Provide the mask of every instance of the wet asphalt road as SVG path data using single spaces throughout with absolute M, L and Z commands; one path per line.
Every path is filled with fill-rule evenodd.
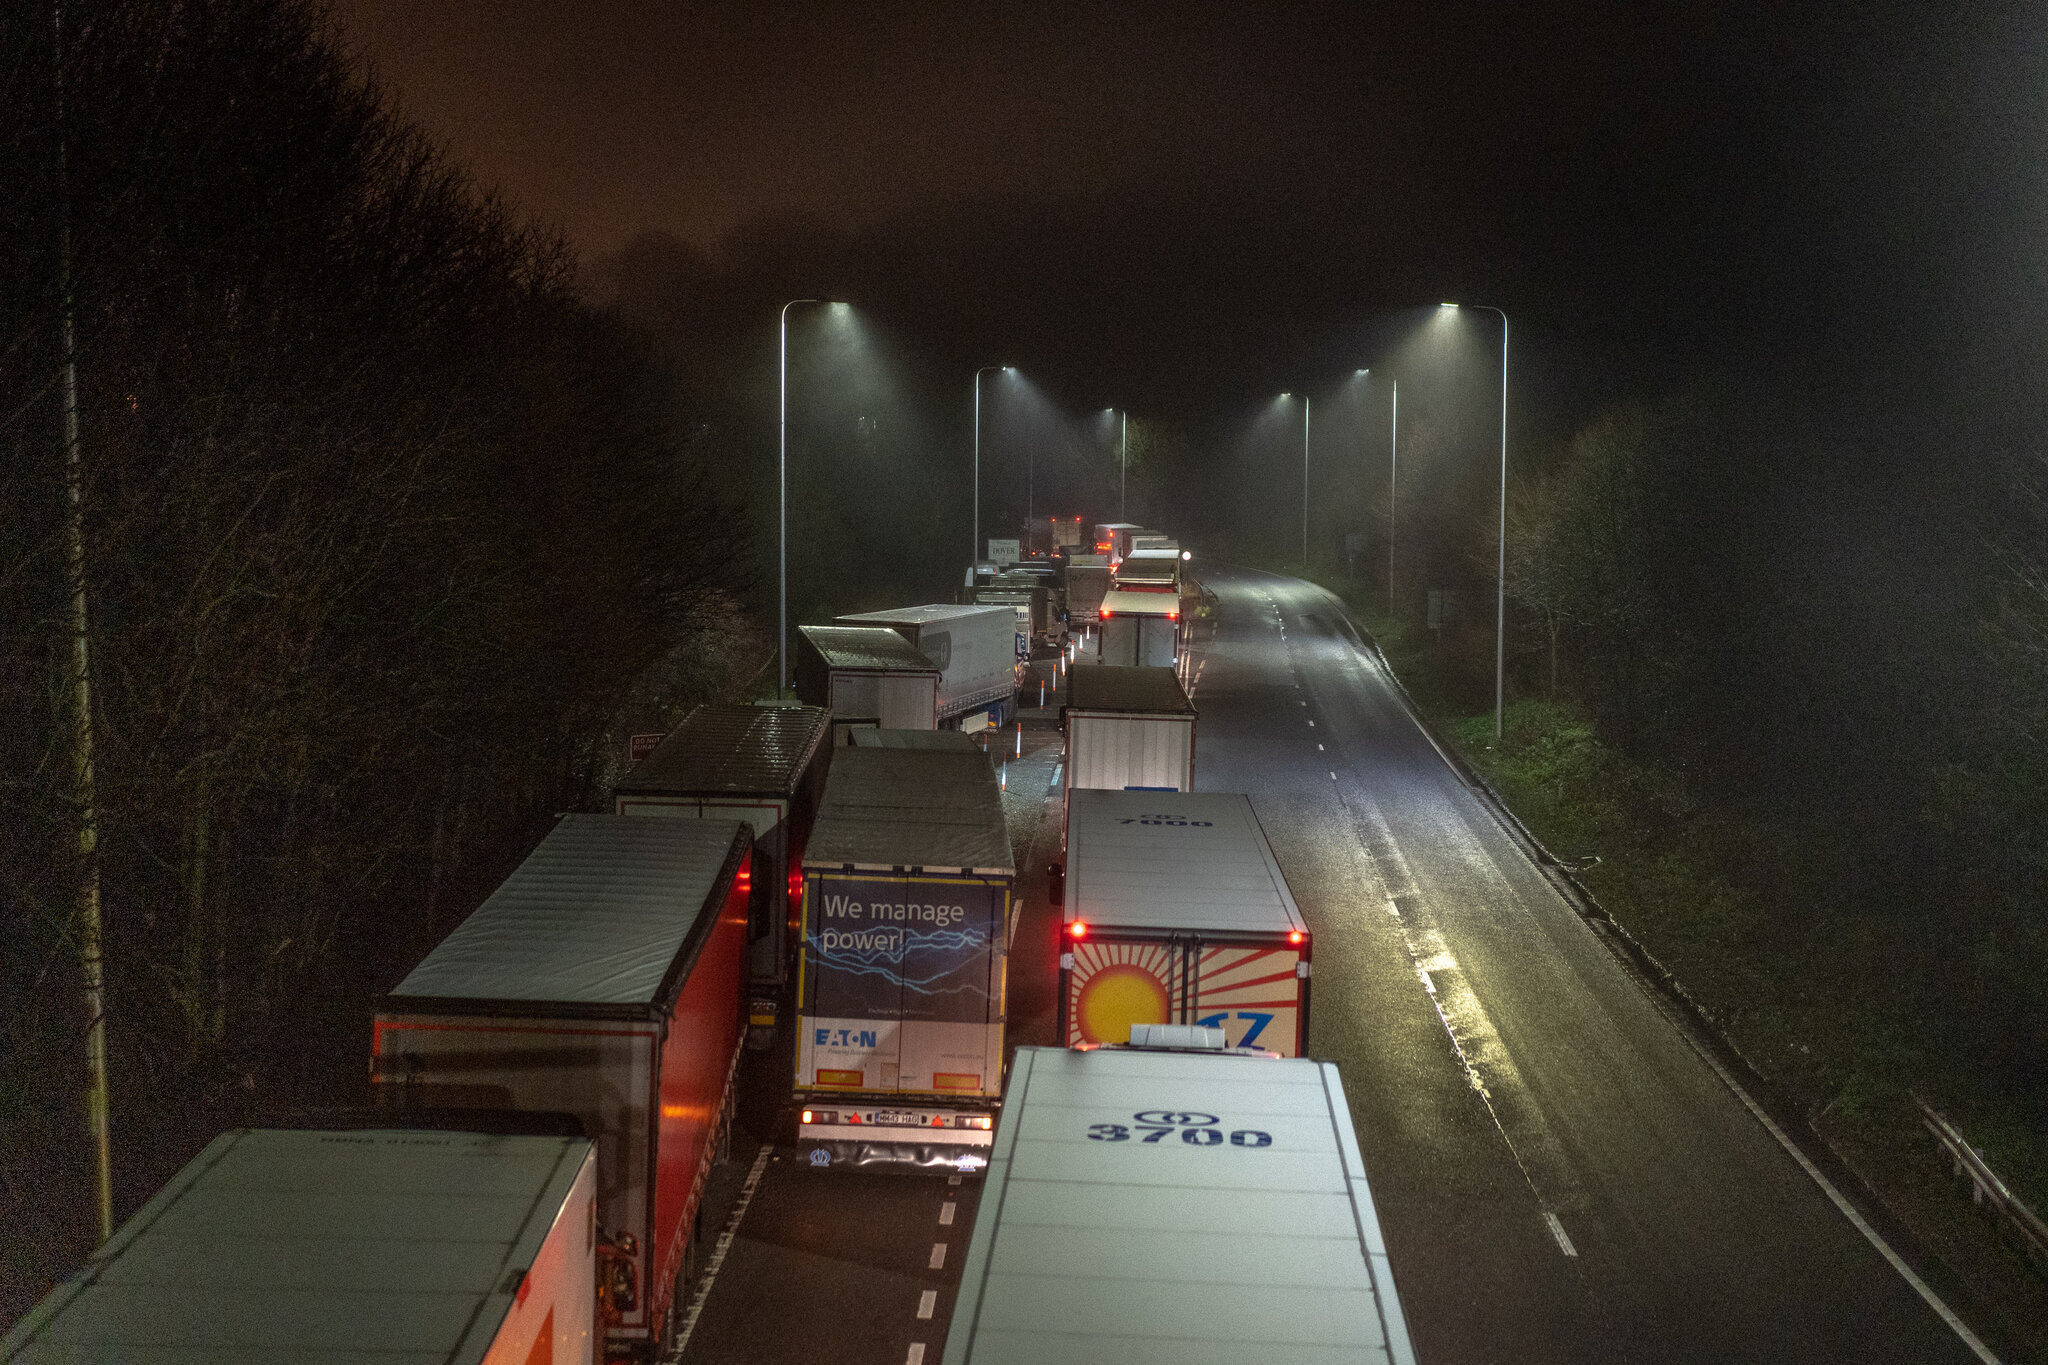
M 1213 635 L 1196 644 L 1197 787 L 1249 793 L 1315 935 L 1311 1052 L 1340 1063 L 1417 1351 L 1424 1362 L 1732 1361 L 1965 1362 L 1976 1358 L 1727 1088 L 1635 975 L 1553 888 L 1414 723 L 1375 660 L 1341 633 L 1341 607 L 1319 588 L 1275 575 L 1214 571 L 1206 578 L 1222 606 Z

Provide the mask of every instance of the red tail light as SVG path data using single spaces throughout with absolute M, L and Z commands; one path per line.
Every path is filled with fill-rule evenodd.
M 1113 612 L 1105 607 L 1099 610 L 1099 618 L 1105 620 L 1112 617 Z
M 1070 938 L 1076 941 L 1085 939 L 1090 929 L 1084 920 L 1074 920 L 1067 927 L 1067 933 Z
M 802 893 L 803 873 L 801 865 L 792 865 L 789 870 L 787 879 L 788 887 L 788 897 L 792 903 L 800 902 Z
M 1306 934 L 1299 930 L 1289 932 L 1288 939 L 1290 944 L 1299 945 L 1306 941 Z

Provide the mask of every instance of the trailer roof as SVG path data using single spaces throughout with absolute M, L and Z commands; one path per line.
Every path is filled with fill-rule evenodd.
M 864 626 L 869 625 L 895 626 L 936 624 L 983 614 L 991 610 L 988 606 L 976 604 L 928 604 L 880 611 L 841 615 L 835 618 L 835 624 Z
M 569 814 L 485 902 L 428 954 L 391 994 L 394 1005 L 414 1001 L 543 1002 L 556 1005 L 628 1007 L 666 1013 L 751 841 L 746 826 L 737 821 L 648 819 L 625 815 Z
M 15 1362 L 266 1362 L 279 1360 L 468 1363 L 482 1360 L 514 1302 L 518 1272 L 530 1267 L 593 1148 L 589 1139 L 384 1130 L 340 1132 L 242 1129 L 218 1136 L 117 1232 L 80 1273 L 57 1288 L 0 1341 L 0 1356 Z
M 1179 608 L 1179 594 L 1171 591 L 1150 591 L 1126 590 L 1113 587 L 1104 597 L 1101 604 L 1102 610 L 1120 615 L 1138 616 L 1142 615 L 1165 616 L 1177 613 Z
M 912 730 L 871 727 L 855 727 L 847 730 L 848 744 L 858 748 L 913 749 L 970 752 L 985 758 L 985 750 L 970 736 L 961 730 Z
M 1161 666 L 1084 666 L 1071 669 L 1067 676 L 1068 696 L 1067 711 L 1192 715 L 1196 712 L 1173 668 Z
M 676 795 L 722 793 L 793 796 L 829 728 L 829 713 L 820 708 L 801 706 L 705 705 L 694 708 L 680 726 L 617 782 L 614 792 Z
M 802 636 L 831 670 L 909 672 L 939 674 L 938 666 L 921 654 L 897 631 L 881 626 L 806 626 L 799 627 Z
M 1065 920 L 1082 919 L 1094 926 L 1244 933 L 1306 931 L 1306 927 L 1247 796 L 1235 793 L 1110 791 L 1078 788 L 1070 792 Z
M 868 868 L 970 869 L 973 873 L 1012 876 L 1015 869 L 996 775 L 985 754 L 949 749 L 848 747 L 835 754 L 820 810 L 802 859 L 807 867 L 851 865 Z
M 1024 1047 L 1016 1053 L 947 1339 L 943 1365 L 991 1365 L 1062 1360 L 1414 1363 L 1414 1358 L 1337 1068 L 1304 1059 Z M 1160 1122 L 1166 1141 L 1140 1140 L 1147 1114 Z M 1203 1128 L 1216 1135 L 1215 1146 L 1181 1137 Z

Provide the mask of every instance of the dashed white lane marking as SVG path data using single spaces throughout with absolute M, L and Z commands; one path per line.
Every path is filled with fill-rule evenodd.
M 930 1289 L 922 1291 L 916 1315 L 919 1320 L 929 1320 L 933 1318 L 937 1299 L 937 1291 Z
M 924 1359 L 925 1343 L 917 1342 L 909 1345 L 906 1357 L 905 1365 L 921 1365 Z
M 940 1242 L 934 1244 L 928 1264 L 929 1269 L 937 1270 L 943 1268 L 947 1249 L 947 1243 Z
M 1310 727 L 1314 727 L 1315 723 L 1312 719 L 1306 722 Z
M 1319 742 L 1318 745 L 1318 751 L 1325 751 L 1325 746 Z
M 1556 1214 L 1546 1211 L 1544 1216 L 1551 1232 L 1566 1257 L 1575 1257 L 1579 1255 Z
M 760 1148 L 744 1181 L 734 1206 L 697 1281 L 668 1353 L 663 1358 L 664 1362 L 680 1361 L 719 1271 L 774 1151 L 765 1145 Z
M 1337 775 L 1334 771 L 1330 771 L 1329 775 L 1332 781 L 1338 780 Z
M 957 1204 L 950 1202 L 943 1204 L 939 1214 L 939 1223 L 943 1225 L 951 1225 L 954 1220 Z

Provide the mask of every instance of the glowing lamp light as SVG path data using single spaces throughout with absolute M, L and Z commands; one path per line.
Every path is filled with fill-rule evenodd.
M 1439 305 L 1441 310 L 1457 310 L 1460 306 L 1454 302 L 1444 302 Z
M 1289 933 L 1288 937 L 1290 944 L 1299 945 L 1305 941 L 1306 936 L 1301 930 L 1294 930 Z
M 1100 619 L 1106 620 L 1112 617 L 1113 613 L 1110 609 L 1102 608 L 1099 612 Z
M 801 1113 L 800 1121 L 804 1124 L 809 1124 L 813 1122 L 813 1111 L 809 1109 L 805 1109 Z
M 1167 612 L 1167 618 L 1170 620 L 1177 620 L 1178 615 L 1177 610 Z
M 1184 561 L 1191 561 L 1191 551 L 1183 550 L 1180 557 Z
M 1067 926 L 1068 937 L 1076 941 L 1084 940 L 1089 932 L 1089 928 L 1086 922 L 1082 920 L 1075 920 Z

